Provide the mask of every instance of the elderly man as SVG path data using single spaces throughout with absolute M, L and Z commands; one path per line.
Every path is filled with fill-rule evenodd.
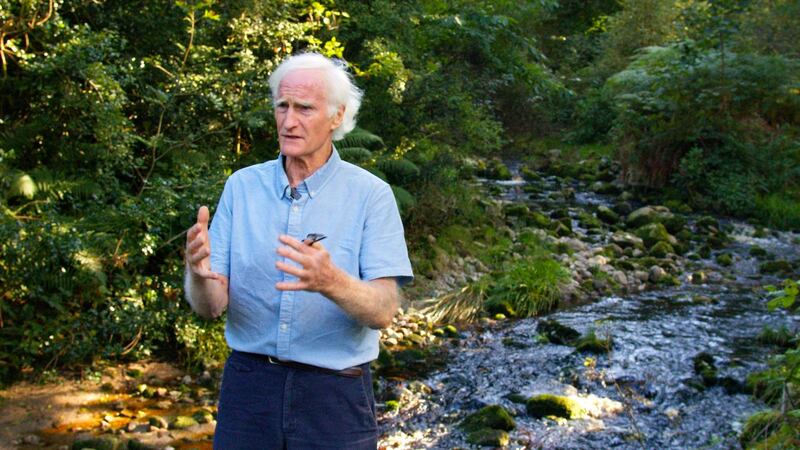
M 224 368 L 214 446 L 219 449 L 340 448 L 344 449 L 377 448 L 377 429 L 369 362 L 377 357 L 379 329 L 389 325 L 399 305 L 398 285 L 410 280 L 412 275 L 398 210 L 390 186 L 368 172 L 341 160 L 332 142 L 353 129 L 362 95 L 343 66 L 319 54 L 305 53 L 286 59 L 270 77 L 280 149 L 278 159 L 238 170 L 227 180 L 209 232 L 209 210 L 201 206 L 196 224 L 188 230 L 186 252 L 186 296 L 193 309 L 204 318 L 218 317 L 227 307 L 226 340 L 233 351 Z

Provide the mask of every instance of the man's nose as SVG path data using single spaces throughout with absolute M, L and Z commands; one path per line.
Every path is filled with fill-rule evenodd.
M 283 127 L 287 129 L 293 128 L 298 124 L 297 115 L 293 108 L 288 108 L 285 115 L 283 122 Z

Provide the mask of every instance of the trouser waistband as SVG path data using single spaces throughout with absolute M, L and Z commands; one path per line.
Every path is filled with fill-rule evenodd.
M 361 366 L 355 366 L 339 370 L 330 369 L 293 361 L 283 360 L 272 356 L 233 350 L 233 352 L 269 363 L 275 365 L 303 370 L 312 371 L 340 376 L 355 378 L 362 377 L 364 370 Z

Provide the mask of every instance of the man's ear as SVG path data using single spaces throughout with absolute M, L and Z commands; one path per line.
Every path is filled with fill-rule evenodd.
M 343 105 L 338 108 L 338 109 L 333 119 L 332 125 L 331 126 L 331 130 L 333 130 L 339 127 L 342 123 L 344 118 L 345 106 Z

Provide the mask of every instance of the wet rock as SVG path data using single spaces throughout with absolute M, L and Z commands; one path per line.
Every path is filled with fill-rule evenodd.
M 626 223 L 629 228 L 639 228 L 645 225 L 655 223 L 662 223 L 666 220 L 675 217 L 669 210 L 669 209 L 663 206 L 644 206 L 630 213 L 626 219 Z
M 640 238 L 628 232 L 617 231 L 610 238 L 612 243 L 618 245 L 624 249 L 633 248 L 644 249 L 644 241 Z
M 659 266 L 652 266 L 649 270 L 647 280 L 653 283 L 660 283 L 664 281 L 669 275 L 664 269 Z
M 775 261 L 769 261 L 764 263 L 760 265 L 760 272 L 767 274 L 774 274 L 789 275 L 793 272 L 792 264 L 785 260 L 777 260 Z
M 707 279 L 706 273 L 702 271 L 698 271 L 692 273 L 689 278 L 691 283 L 696 285 L 705 283 Z
M 578 402 L 568 397 L 549 394 L 542 394 L 530 398 L 526 404 L 527 413 L 532 416 L 538 418 L 553 416 L 569 419 L 576 419 L 584 416 L 585 412 L 581 407 Z
M 555 320 L 542 320 L 537 325 L 537 332 L 542 335 L 545 336 L 550 343 L 561 345 L 571 345 L 574 341 L 580 337 L 580 333 L 573 328 L 566 326 Z
M 461 422 L 460 427 L 464 430 L 468 432 L 484 429 L 493 429 L 509 431 L 516 427 L 516 423 L 507 410 L 499 405 L 489 405 L 468 416 Z
M 584 352 L 598 354 L 604 354 L 611 351 L 613 344 L 611 338 L 609 337 L 602 339 L 597 336 L 595 330 L 590 330 L 586 335 L 582 336 L 575 342 L 576 350 L 578 352 Z
M 148 422 L 151 426 L 163 429 L 165 429 L 169 427 L 169 423 L 168 422 L 164 417 L 158 416 L 152 416 L 148 418 Z
M 598 218 L 602 221 L 608 224 L 617 224 L 620 219 L 619 215 L 611 209 L 605 206 L 601 205 L 597 209 L 596 213 Z
M 727 267 L 732 265 L 733 264 L 733 260 L 730 254 L 728 253 L 720 253 L 722 254 L 717 255 L 715 259 L 716 261 L 719 265 Z
M 711 216 L 703 216 L 695 222 L 695 229 L 699 231 L 706 232 L 711 232 L 716 233 L 719 231 L 720 227 L 719 223 L 717 219 Z
M 634 232 L 637 237 L 641 238 L 645 246 L 649 248 L 656 244 L 658 242 L 665 242 L 671 245 L 677 244 L 677 239 L 673 236 L 669 234 L 663 224 L 657 223 L 650 223 L 639 228 Z
M 184 429 L 188 428 L 192 426 L 198 425 L 198 423 L 193 417 L 185 416 L 176 416 L 173 420 L 169 425 L 169 429 Z
M 650 256 L 658 258 L 664 258 L 671 254 L 675 254 L 675 250 L 672 245 L 667 242 L 663 241 L 659 241 L 652 245 L 652 246 L 648 252 Z
M 194 413 L 192 417 L 197 423 L 202 424 L 211 423 L 214 419 L 214 415 L 210 412 L 205 410 L 201 410 Z
M 705 386 L 711 386 L 715 384 L 717 375 L 717 369 L 715 365 L 713 356 L 705 352 L 701 352 L 693 358 L 694 373 L 699 376 L 700 376 Z
M 764 249 L 758 246 L 754 246 L 750 248 L 749 252 L 750 256 L 752 256 L 758 258 L 763 258 L 767 256 L 768 256 L 768 252 Z
M 508 445 L 510 441 L 509 435 L 506 431 L 486 428 L 478 430 L 468 433 L 467 438 L 467 442 L 474 445 L 492 447 L 504 447 Z
M 100 438 L 81 439 L 74 441 L 71 447 L 71 450 L 81 450 L 85 449 L 102 450 L 121 450 L 123 447 L 118 439 L 114 437 L 104 437 Z

